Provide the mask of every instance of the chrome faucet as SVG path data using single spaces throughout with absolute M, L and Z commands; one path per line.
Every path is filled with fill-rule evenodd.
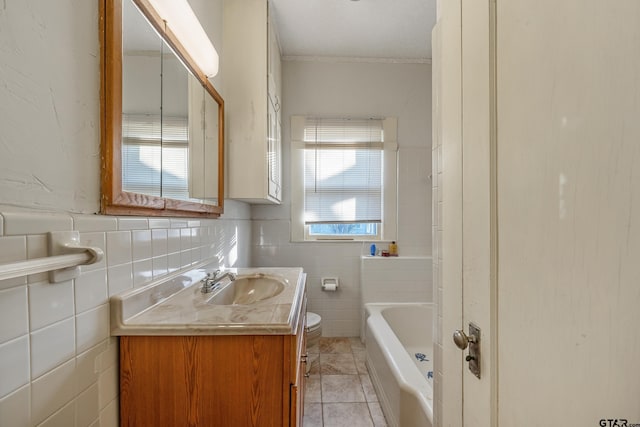
M 228 278 L 231 282 L 235 281 L 236 277 L 234 273 L 230 272 L 226 272 L 219 276 L 221 270 L 217 270 L 212 273 L 207 273 L 207 277 L 206 277 L 201 280 L 202 286 L 201 293 L 209 293 L 220 288 L 222 280 Z

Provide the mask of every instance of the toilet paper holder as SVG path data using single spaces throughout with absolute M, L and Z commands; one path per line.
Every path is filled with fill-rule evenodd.
M 339 286 L 339 279 L 336 277 L 323 277 L 322 279 L 321 277 L 321 282 L 322 290 L 325 291 L 329 292 L 333 292 L 337 290 Z

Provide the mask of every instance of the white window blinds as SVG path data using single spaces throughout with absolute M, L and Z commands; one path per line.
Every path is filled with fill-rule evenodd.
M 304 128 L 304 223 L 309 224 L 336 223 L 353 223 L 357 222 L 378 223 L 382 222 L 383 148 L 384 136 L 382 119 L 342 119 L 306 118 Z
M 172 198 L 188 199 L 188 138 L 187 119 L 182 117 L 166 117 L 162 118 L 158 115 L 124 114 L 122 120 L 122 135 L 123 139 L 122 152 L 122 184 L 125 191 Z

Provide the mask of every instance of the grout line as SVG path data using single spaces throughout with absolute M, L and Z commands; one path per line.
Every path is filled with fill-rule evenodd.
M 367 398 L 362 381 L 363 376 L 370 378 L 368 370 L 366 374 L 362 373 L 358 370 L 358 364 L 355 353 L 357 351 L 362 351 L 361 348 L 354 349 L 352 345 L 351 346 L 352 341 L 349 337 L 349 352 L 341 353 L 322 353 L 319 343 L 318 345 L 318 356 L 317 360 L 318 366 L 318 375 L 320 390 L 320 414 L 321 426 L 324 426 L 325 419 L 324 418 L 324 407 L 326 404 L 349 403 L 365 404 L 369 415 L 369 419 L 372 426 L 375 426 L 373 415 L 371 412 L 371 403 L 379 403 L 377 402 L 370 402 Z M 324 402 L 324 398 L 322 388 L 322 380 L 323 376 L 329 376 L 333 374 L 322 374 L 322 354 L 350 354 L 353 362 L 356 368 L 356 372 L 355 376 L 358 378 L 358 382 L 361 391 L 364 397 L 364 402 Z M 350 374 L 334 374 L 336 375 L 352 375 Z M 310 404 L 317 404 L 316 401 Z

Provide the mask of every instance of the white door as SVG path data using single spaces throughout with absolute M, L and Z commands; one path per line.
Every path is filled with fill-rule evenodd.
M 620 0 L 605 2 L 595 0 L 497 0 L 498 221 L 498 314 L 499 426 L 546 425 L 598 426 L 640 423 L 640 243 L 640 1 Z
M 458 13 L 461 34 L 448 40 L 445 28 L 440 28 L 441 45 L 443 180 L 443 321 L 443 384 L 447 384 L 447 368 L 459 363 L 463 371 L 459 425 L 454 412 L 459 399 L 450 392 L 456 387 L 442 384 L 441 425 L 488 426 L 608 426 L 640 424 L 640 336 L 636 326 L 640 321 L 640 24 L 640 1 L 626 0 L 605 3 L 593 0 L 461 0 L 458 6 L 441 2 L 442 16 Z M 471 375 L 464 361 L 445 361 L 455 348 L 447 338 L 458 320 L 466 333 L 470 321 L 481 327 L 481 379 Z M 446 91 L 447 71 L 459 78 L 460 92 Z M 457 218 L 447 219 L 447 207 L 454 208 L 461 199 L 460 231 L 456 229 Z M 459 97 L 459 136 L 455 132 L 455 102 L 446 99 Z M 452 272 L 457 263 L 462 272 L 459 281 Z M 461 57 L 459 71 L 449 57 Z M 462 308 L 450 299 L 460 293 Z
M 495 275 L 496 247 L 495 158 L 495 134 L 492 124 L 495 120 L 495 98 L 492 93 L 492 62 L 494 58 L 493 46 L 491 42 L 493 20 L 490 0 L 462 0 L 461 16 L 462 114 L 462 286 L 463 307 L 461 328 L 468 336 L 470 323 L 480 328 L 479 355 L 472 353 L 473 344 L 464 352 L 465 356 L 474 357 L 478 360 L 463 361 L 463 426 L 475 427 L 496 425 L 494 404 L 496 395 L 495 338 L 497 327 L 495 316 L 490 315 L 495 311 L 496 279 Z M 476 376 L 469 368 L 477 364 L 479 371 Z
M 496 377 L 494 341 L 496 321 L 491 315 L 496 293 L 495 268 L 496 253 L 495 220 L 496 203 L 492 189 L 495 185 L 495 137 L 492 126 L 494 98 L 490 95 L 493 88 L 491 77 L 490 0 L 448 0 L 440 4 L 441 14 L 434 33 L 434 50 L 436 57 L 434 64 L 434 119 L 436 155 L 441 157 L 441 167 L 436 165 L 438 193 L 442 194 L 442 213 L 437 215 L 436 230 L 442 232 L 441 247 L 437 250 L 440 263 L 437 268 L 442 270 L 438 301 L 442 308 L 441 335 L 436 335 L 441 341 L 437 343 L 436 361 L 435 369 L 443 374 L 436 377 L 435 421 L 438 426 L 463 427 L 495 426 Z M 479 377 L 468 369 L 469 364 L 465 359 L 470 350 L 460 351 L 451 339 L 453 330 L 461 330 L 467 334 L 470 322 L 480 328 L 480 358 L 474 361 L 480 368 Z

